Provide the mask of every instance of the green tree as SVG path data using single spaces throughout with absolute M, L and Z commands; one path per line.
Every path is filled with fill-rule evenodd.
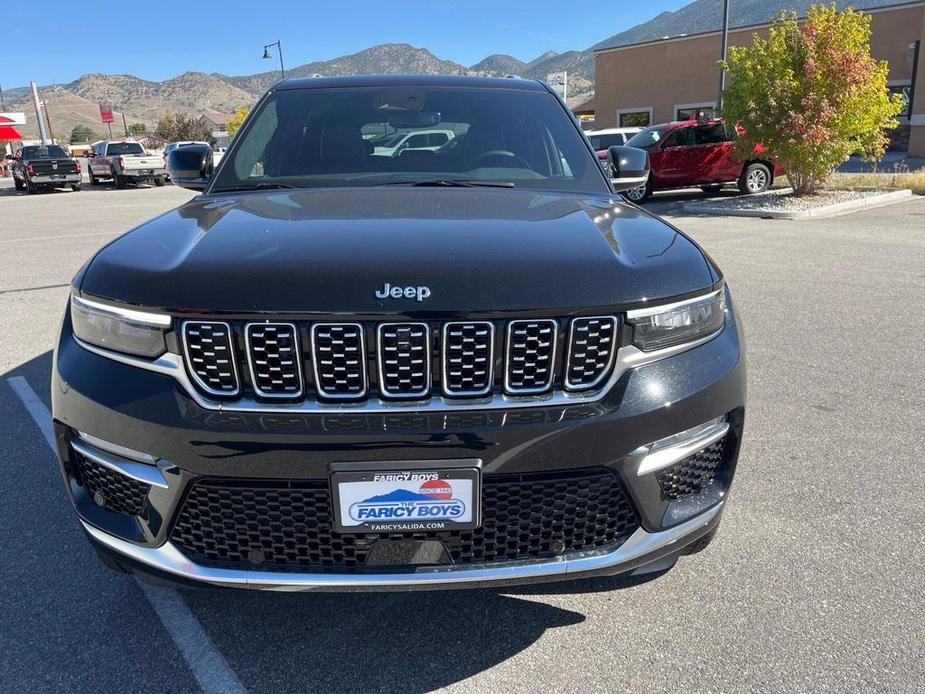
M 233 137 L 244 121 L 249 113 L 250 109 L 246 107 L 241 107 L 232 115 L 227 124 L 227 130 L 229 137 Z
M 144 123 L 140 123 L 136 122 L 128 125 L 128 131 L 129 135 L 137 137 L 145 135 L 147 132 L 147 127 Z
M 174 137 L 177 125 L 176 120 L 172 113 L 168 111 L 161 116 L 158 121 L 155 128 L 155 134 L 168 142 L 174 141 L 178 138 Z
M 839 164 L 855 153 L 877 159 L 884 151 L 888 141 L 883 130 L 897 126 L 896 116 L 902 107 L 900 95 L 891 97 L 887 85 L 887 62 L 876 62 L 870 55 L 871 18 L 864 13 L 850 9 L 840 12 L 833 6 L 818 5 L 810 8 L 805 22 L 800 24 L 795 13 L 782 13 L 772 22 L 768 40 L 755 35 L 751 46 L 730 48 L 725 67 L 729 72 L 730 85 L 724 95 L 723 117 L 732 122 L 741 123 L 745 131 L 736 145 L 741 156 L 752 157 L 757 146 L 763 147 L 768 157 L 784 166 L 796 195 L 813 194 Z
M 86 125 L 77 125 L 72 130 L 69 139 L 70 144 L 79 143 L 92 142 L 101 138 L 98 134 Z
M 207 125 L 200 119 L 181 112 L 175 116 L 168 111 L 159 119 L 154 133 L 168 142 L 179 141 L 203 141 L 214 145 L 215 141 Z

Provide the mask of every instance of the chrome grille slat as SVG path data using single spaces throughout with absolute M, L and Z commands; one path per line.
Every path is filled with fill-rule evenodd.
M 493 389 L 494 323 L 486 322 L 453 322 L 445 324 L 443 330 L 442 355 L 442 387 L 445 395 L 453 397 L 486 395 Z
M 512 395 L 541 393 L 550 389 L 553 383 L 558 327 L 557 321 L 549 319 L 515 320 L 508 323 L 504 391 Z
M 311 328 L 312 358 L 316 390 L 320 396 L 331 399 L 352 400 L 364 398 L 367 393 L 366 352 L 363 326 L 357 323 L 315 323 Z
M 241 393 L 233 347 L 234 334 L 229 323 L 216 321 L 186 321 L 181 325 L 182 341 L 189 372 L 198 386 L 211 395 L 224 396 L 235 396 Z
M 377 339 L 377 356 L 379 376 L 379 390 L 384 397 L 415 399 L 425 397 L 430 394 L 431 374 L 430 327 L 425 323 L 385 323 L 378 326 Z
M 249 368 L 253 387 L 257 395 L 268 398 L 297 398 L 302 396 L 304 392 L 301 361 L 301 351 L 299 347 L 298 328 L 293 323 L 248 323 L 245 327 L 245 338 Z
M 612 367 L 616 350 L 616 341 L 617 319 L 612 316 L 580 317 L 572 320 L 569 333 L 569 340 L 564 384 L 568 390 L 587 390 L 595 387 L 606 377 Z

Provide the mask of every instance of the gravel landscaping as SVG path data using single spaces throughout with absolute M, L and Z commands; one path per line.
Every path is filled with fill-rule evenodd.
M 884 190 L 878 189 L 862 190 L 824 190 L 811 197 L 794 197 L 789 187 L 761 194 L 691 202 L 684 206 L 684 213 L 696 214 L 794 219 L 832 216 L 892 203 L 908 199 L 912 194 L 910 190 Z

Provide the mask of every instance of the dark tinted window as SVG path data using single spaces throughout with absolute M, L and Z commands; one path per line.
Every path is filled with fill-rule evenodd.
M 120 155 L 125 155 L 144 154 L 144 151 L 142 147 L 139 143 L 133 143 L 128 142 L 124 143 L 109 143 L 107 150 L 107 154 L 111 156 Z
M 725 125 L 721 123 L 711 125 L 698 127 L 689 129 L 695 131 L 695 144 L 717 144 L 725 142 L 729 139 L 727 135 Z
M 22 159 L 28 159 L 53 158 L 66 158 L 69 156 L 65 150 L 59 146 L 51 145 L 47 146 L 27 146 L 22 148 Z
M 219 170 L 212 190 L 280 184 L 299 187 L 364 186 L 446 179 L 509 183 L 526 188 L 603 192 L 607 189 L 596 159 L 587 150 L 580 135 L 557 99 L 546 91 L 419 86 L 324 88 L 278 91 L 270 95 L 237 136 L 236 143 Z M 394 147 L 396 129 L 408 137 L 404 146 Z
M 688 127 L 680 127 L 671 132 L 668 136 L 665 143 L 664 147 L 673 147 L 690 146 L 695 144 L 694 132 L 694 128 Z

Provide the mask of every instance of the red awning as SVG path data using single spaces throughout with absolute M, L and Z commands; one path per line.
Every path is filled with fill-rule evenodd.
M 15 128 L 8 126 L 0 126 L 0 140 L 20 140 L 23 138 L 20 134 Z

